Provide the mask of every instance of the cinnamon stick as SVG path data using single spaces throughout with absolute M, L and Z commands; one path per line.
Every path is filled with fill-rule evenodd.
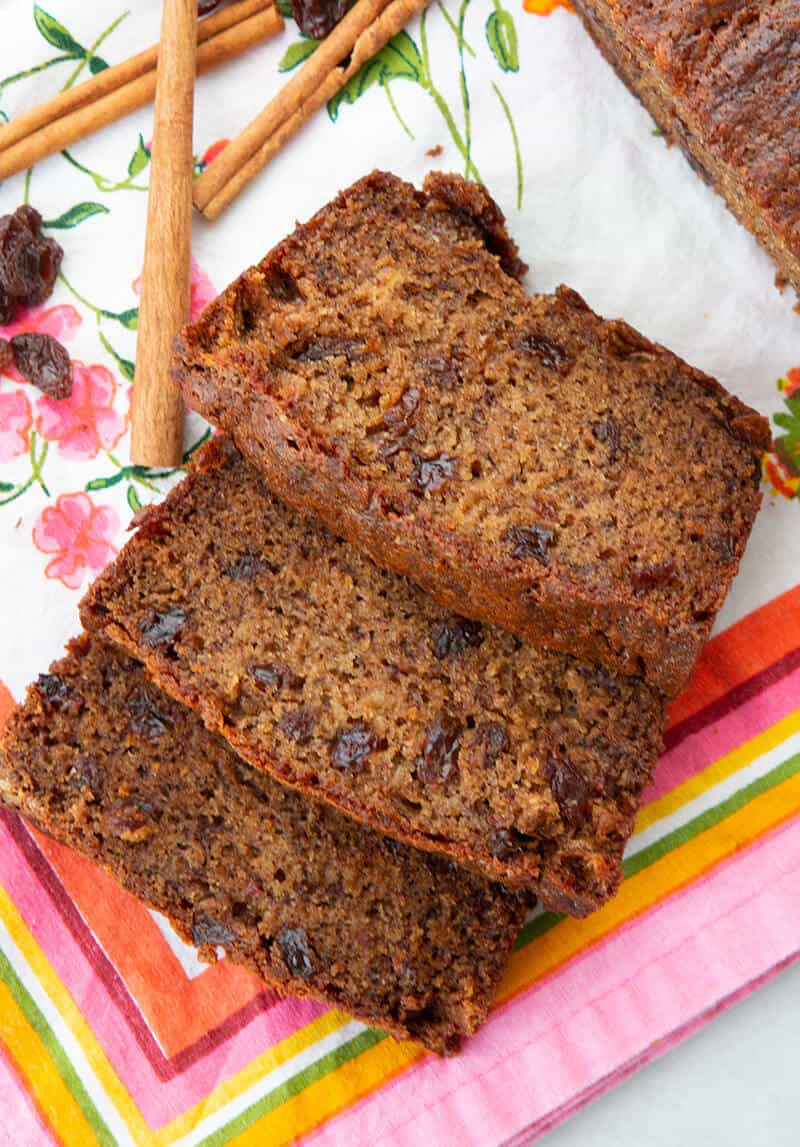
M 181 394 L 168 375 L 173 338 L 188 317 L 190 296 L 191 192 L 193 161 L 192 141 L 197 11 L 196 0 L 164 0 L 158 64 L 144 265 L 142 276 L 132 414 L 131 456 L 134 463 L 149 466 L 179 466 L 182 456 L 183 403 Z
M 378 17 L 391 0 L 358 0 L 355 4 L 295 75 L 265 107 L 225 149 L 196 182 L 193 195 L 195 206 L 202 211 L 242 166 L 313 94 L 333 70 L 337 68 L 353 49 L 357 39 Z
M 10 147 L 14 143 L 75 110 L 97 100 L 148 72 L 155 71 L 159 45 L 154 45 L 118 64 L 109 67 L 75 87 L 67 90 L 19 115 L 0 128 L 0 150 Z M 272 5 L 273 0 L 241 0 L 213 13 L 198 23 L 197 39 L 199 44 Z
M 151 70 L 114 89 L 94 101 L 78 107 L 8 147 L 0 153 L 0 181 L 65 148 L 132 112 L 152 102 L 156 88 L 156 70 Z M 206 72 L 280 32 L 284 27 L 282 17 L 274 6 L 259 0 L 257 10 L 250 16 L 226 27 L 203 41 L 197 49 L 196 67 L 198 73 Z M 200 26 L 207 24 L 217 15 L 255 7 L 256 0 L 243 0 L 242 4 L 207 17 Z M 16 118 L 7 127 L 17 124 Z
M 339 90 L 340 85 L 335 74 L 331 73 L 312 96 L 280 126 L 236 172 L 215 197 L 208 202 L 202 212 L 205 219 L 213 222 L 229 204 L 275 156 L 307 121 Z
M 426 8 L 428 0 L 371 0 L 362 0 L 349 12 L 351 17 L 361 8 L 361 19 L 353 25 L 360 28 L 369 15 L 371 19 L 358 34 L 349 49 L 349 59 L 346 65 L 327 67 L 331 57 L 337 61 L 347 57 L 336 44 L 322 56 L 323 50 L 329 46 L 337 28 L 298 73 L 248 126 L 220 155 L 194 184 L 193 201 L 207 220 L 214 220 L 239 193 L 271 160 L 314 113 L 339 91 L 367 60 L 373 56 L 419 12 Z M 256 150 L 250 150 L 254 138 L 262 139 Z M 240 158 L 246 150 L 247 158 Z

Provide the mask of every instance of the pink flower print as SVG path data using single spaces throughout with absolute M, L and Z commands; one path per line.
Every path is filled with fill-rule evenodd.
M 111 506 L 95 506 L 86 492 L 60 495 L 53 506 L 45 507 L 36 520 L 33 530 L 33 543 L 42 553 L 55 555 L 45 567 L 45 576 L 60 580 L 68 589 L 80 589 L 88 572 L 97 573 L 116 556 L 117 550 L 112 541 L 120 530 L 120 519 Z
M 14 322 L 5 326 L 0 326 L 0 338 L 9 339 L 18 334 L 27 333 L 38 333 L 51 335 L 63 344 L 73 338 L 82 321 L 81 317 L 77 310 L 70 305 L 62 305 L 47 308 L 41 307 L 21 308 Z M 13 364 L 9 364 L 3 373 L 18 382 L 23 381 Z
M 27 452 L 29 447 L 29 433 L 32 423 L 32 413 L 30 403 L 22 390 L 9 393 L 0 393 L 0 462 L 9 462 L 18 456 Z
M 81 316 L 72 305 L 60 305 L 47 308 L 43 307 L 25 307 L 18 311 L 16 319 L 6 326 L 0 326 L 0 337 L 8 339 L 17 334 L 34 332 L 51 335 L 63 343 L 70 340 L 74 336 L 82 321 Z
M 210 279 L 193 258 L 191 262 L 190 317 L 193 322 L 211 301 L 216 297 L 217 293 Z
M 127 427 L 127 417 L 114 409 L 114 402 L 118 387 L 113 375 L 104 365 L 87 366 L 75 360 L 73 364 L 73 386 L 70 398 L 58 400 L 42 396 L 37 405 L 37 430 L 43 438 L 58 443 L 61 455 L 70 459 L 93 459 L 101 449 L 111 450 L 124 434 Z
M 193 322 L 208 304 L 216 297 L 217 293 L 210 279 L 192 256 L 190 274 L 190 318 Z M 132 285 L 135 294 L 139 296 L 141 292 L 141 276 L 137 276 Z

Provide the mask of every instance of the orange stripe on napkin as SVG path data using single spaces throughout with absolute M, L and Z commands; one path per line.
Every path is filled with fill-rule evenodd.
M 703 652 L 689 686 L 673 703 L 670 710 L 670 727 L 675 725 L 700 711 L 800 646 L 800 586 L 797 586 L 751 613 L 712 639 Z

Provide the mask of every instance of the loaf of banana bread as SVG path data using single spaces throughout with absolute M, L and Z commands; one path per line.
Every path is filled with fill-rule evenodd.
M 148 679 L 141 666 L 100 639 L 84 637 L 29 690 L 25 704 L 13 715 L 0 745 L 0 799 L 48 833 L 105 866 L 126 889 L 169 917 L 181 935 L 212 960 L 218 947 L 283 993 L 315 996 L 402 1037 L 409 1036 L 439 1053 L 451 1053 L 484 1019 L 525 911 L 518 897 L 440 858 L 396 843 L 283 786 L 239 760 L 220 737 L 207 731 L 195 715 L 163 694 Z
M 377 830 L 479 867 L 492 878 L 529 887 L 551 907 L 582 915 L 613 895 L 619 881 L 622 851 L 661 743 L 665 706 L 661 694 L 644 683 L 523 642 L 498 628 L 467 621 L 444 610 L 409 581 L 378 567 L 312 519 L 305 519 L 279 501 L 229 442 L 219 437 L 206 447 L 190 477 L 150 514 L 116 560 L 95 582 L 82 606 L 83 622 L 128 648 L 168 692 L 198 711 L 209 728 L 222 732 L 240 756 L 308 794 L 330 802 Z
M 800 292 L 800 119 L 798 104 L 800 85 L 800 2 L 792 0 L 662 0 L 575 0 L 575 5 L 593 39 L 620 76 L 656 120 L 668 139 L 679 142 L 694 168 L 724 197 L 732 213 L 754 234 L 774 260 L 780 274 Z
M 566 287 L 551 296 L 529 297 L 505 267 L 519 271 L 499 211 L 485 191 L 454 176 L 429 175 L 423 193 L 390 175 L 374 173 L 344 192 L 234 283 L 178 340 L 174 372 L 188 403 L 230 434 L 278 495 L 370 554 L 377 563 L 409 576 L 447 607 L 471 619 L 492 621 L 522 637 L 650 680 L 670 696 L 685 685 L 734 575 L 759 505 L 760 456 L 770 441 L 767 422 L 716 383 L 621 322 L 603 320 Z

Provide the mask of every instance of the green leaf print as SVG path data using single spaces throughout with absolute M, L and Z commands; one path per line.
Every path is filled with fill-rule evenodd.
M 328 112 L 331 120 L 336 122 L 342 103 L 352 105 L 374 84 L 388 85 L 393 79 L 405 79 L 420 83 L 423 75 L 423 63 L 418 48 L 407 32 L 402 31 L 388 42 L 383 49 L 363 65 L 348 82 L 328 103 Z
M 145 146 L 143 137 L 140 133 L 136 148 L 128 165 L 128 173 L 131 178 L 135 178 L 148 164 L 150 160 L 150 154 Z
M 278 72 L 285 73 L 291 71 L 310 57 L 319 46 L 319 42 L 312 39 L 304 38 L 288 47 L 278 65 Z
M 73 206 L 55 219 L 43 221 L 43 226 L 50 229 L 71 229 L 95 215 L 109 213 L 109 209 L 102 204 L 94 202 L 82 202 Z
M 800 394 L 796 394 L 784 400 L 788 413 L 781 412 L 774 415 L 773 420 L 777 427 L 786 432 L 775 438 L 775 452 L 792 477 L 800 477 Z
M 501 69 L 505 72 L 517 72 L 519 68 L 519 62 L 517 36 L 513 18 L 510 13 L 503 8 L 499 0 L 495 0 L 495 10 L 488 17 L 486 23 L 486 38 L 490 49 Z
M 138 324 L 139 311 L 138 307 L 134 307 L 121 312 L 113 312 L 100 307 L 100 313 L 103 317 L 115 320 L 128 330 L 137 330 Z
M 143 507 L 138 494 L 134 486 L 129 485 L 127 491 L 127 501 L 130 508 L 135 514 L 137 512 Z
M 95 491 L 109 488 L 117 484 L 126 476 L 125 470 L 121 469 L 113 475 L 95 478 L 86 483 L 85 491 Z
M 112 346 L 101 330 L 98 334 L 100 342 L 108 353 L 114 360 L 120 372 L 126 380 L 133 382 L 135 371 L 135 366 L 133 362 L 122 357 Z
M 331 122 L 338 122 L 343 105 L 354 105 L 370 88 L 379 87 L 383 90 L 392 113 L 409 139 L 415 139 L 414 132 L 404 118 L 393 91 L 393 81 L 401 79 L 415 83 L 431 98 L 453 143 L 464 161 L 464 176 L 482 182 L 474 156 L 470 83 L 465 58 L 477 59 L 476 50 L 469 41 L 465 30 L 468 14 L 479 9 L 471 0 L 459 0 L 449 6 L 445 0 L 437 0 L 420 15 L 418 42 L 405 30 L 392 38 L 376 55 L 366 62 L 328 102 L 327 109 Z M 503 73 L 516 73 L 520 68 L 517 31 L 513 15 L 500 0 L 492 0 L 479 15 L 488 48 Z M 434 12 L 433 19 L 441 18 L 455 38 L 458 52 L 457 79 L 460 94 L 461 120 L 434 76 L 434 64 L 440 65 L 440 51 L 437 45 L 436 61 L 432 60 L 427 32 L 427 19 Z M 517 206 L 521 206 L 524 182 L 518 135 L 509 103 L 496 84 L 491 84 L 508 123 L 517 175 Z M 289 47 L 280 62 L 279 71 L 285 72 L 295 68 L 315 50 L 315 45 L 304 38 Z M 288 11 L 288 3 L 283 3 L 282 10 Z M 482 14 L 490 8 L 488 19 Z M 455 9 L 455 15 L 448 11 L 448 7 Z
M 77 58 L 83 58 L 86 54 L 85 49 L 76 41 L 62 24 L 37 4 L 34 8 L 34 20 L 37 28 L 46 41 L 55 47 Z
M 92 56 L 89 61 L 89 69 L 92 74 L 95 75 L 105 70 L 109 67 L 108 63 L 102 58 L 98 56 Z
M 282 15 L 287 18 L 292 18 L 293 14 L 291 0 L 276 0 L 276 6 Z

